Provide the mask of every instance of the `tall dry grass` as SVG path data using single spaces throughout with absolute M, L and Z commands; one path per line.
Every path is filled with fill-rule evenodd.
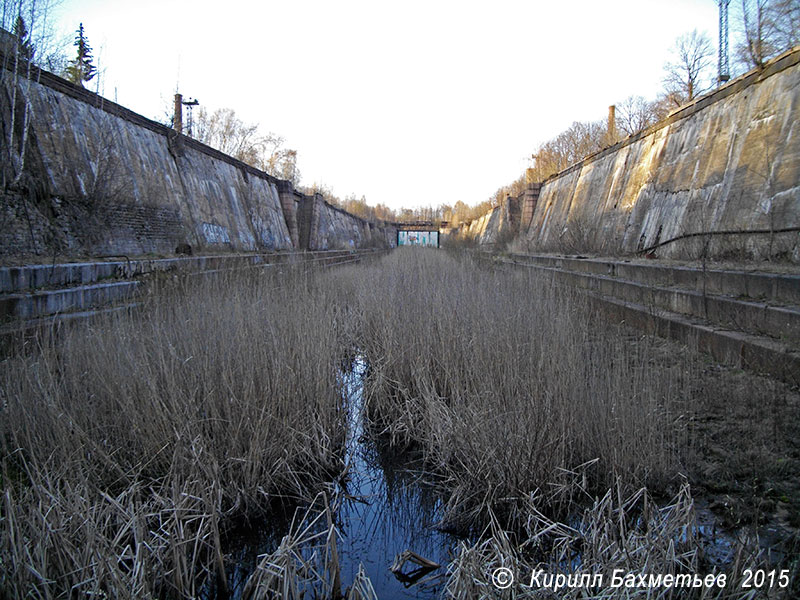
M 319 285 L 317 274 L 299 270 L 279 277 L 254 271 L 165 281 L 154 286 L 145 306 L 134 313 L 112 315 L 40 339 L 37 347 L 25 349 L 0 363 L 0 438 L 3 496 L 0 512 L 0 586 L 12 597 L 54 598 L 90 594 L 112 597 L 195 597 L 212 579 L 224 588 L 224 546 L 227 533 L 267 513 L 277 500 L 313 498 L 320 486 L 342 470 L 345 415 L 336 375 L 351 334 L 334 287 Z
M 485 534 L 474 544 L 464 544 L 450 569 L 447 591 L 453 597 L 495 596 L 488 577 L 490 567 L 507 563 L 524 570 L 541 563 L 568 570 L 578 554 L 584 571 L 611 567 L 668 572 L 703 568 L 691 498 L 684 477 L 697 433 L 696 402 L 715 390 L 697 386 L 698 362 L 688 354 L 665 353 L 651 341 L 598 319 L 584 298 L 534 273 L 481 268 L 467 256 L 411 248 L 397 250 L 380 262 L 322 272 L 297 269 L 280 275 L 258 270 L 176 280 L 165 277 L 137 312 L 115 314 L 47 336 L 0 362 L 0 587 L 9 597 L 62 598 L 84 595 L 141 598 L 194 598 L 216 585 L 225 597 L 228 541 L 236 531 L 269 516 L 276 502 L 306 501 L 312 508 L 296 522 L 277 549 L 261 556 L 241 589 L 252 597 L 338 592 L 335 510 L 311 499 L 344 475 L 348 419 L 343 374 L 357 352 L 368 362 L 364 383 L 368 432 L 397 460 L 424 464 L 443 499 L 445 526 Z M 362 571 L 350 589 L 350 598 L 372 598 L 375 593 Z M 718 410 L 752 405 L 726 388 Z
M 628 573 L 702 573 L 721 568 L 728 572 L 730 584 L 726 589 L 670 589 L 624 591 L 626 597 L 681 598 L 690 597 L 726 598 L 763 597 L 763 590 L 744 590 L 740 584 L 744 568 L 774 568 L 754 536 L 734 543 L 732 564 L 716 567 L 707 555 L 708 533 L 701 535 L 687 478 L 698 479 L 697 462 L 706 438 L 697 427 L 709 406 L 750 407 L 776 393 L 765 389 L 757 395 L 731 385 L 712 389 L 701 359 L 687 349 L 666 351 L 661 342 L 609 323 L 595 314 L 586 298 L 534 272 L 479 268 L 468 256 L 402 248 L 385 259 L 362 284 L 362 347 L 371 369 L 365 386 L 371 430 L 396 451 L 418 454 L 443 487 L 443 526 L 478 535 L 475 543 L 463 543 L 448 569 L 447 598 L 507 597 L 619 597 L 621 592 L 609 584 L 613 568 Z M 525 586 L 527 579 L 502 592 L 492 584 L 491 572 L 501 565 L 528 579 L 534 567 L 547 573 L 606 574 L 606 585 L 600 589 L 544 590 Z M 783 564 L 795 578 L 799 562 L 791 556 Z M 775 588 L 769 597 L 792 597 L 792 590 Z
M 791 590 L 777 588 L 769 590 L 749 589 L 743 586 L 744 569 L 771 569 L 759 550 L 756 538 L 741 540 L 726 572 L 726 584 L 722 586 L 657 585 L 625 588 L 614 584 L 613 574 L 651 576 L 666 575 L 720 573 L 718 569 L 710 570 L 704 559 L 704 545 L 700 538 L 693 499 L 688 485 L 682 485 L 672 499 L 656 502 L 644 487 L 625 496 L 617 485 L 585 508 L 576 507 L 576 515 L 570 525 L 550 519 L 531 507 L 528 520 L 524 526 L 524 541 L 518 544 L 495 520 L 491 521 L 484 536 L 476 543 L 462 542 L 453 561 L 448 568 L 446 596 L 456 600 L 479 598 L 547 598 L 609 600 L 616 598 L 662 600 L 676 600 L 690 598 L 741 600 L 757 598 L 791 598 Z M 491 573 L 500 566 L 510 570 L 515 580 L 501 593 L 492 581 Z M 553 576 L 570 577 L 574 583 L 569 585 L 553 583 Z
M 627 491 L 646 486 L 663 493 L 676 478 L 685 441 L 684 412 L 689 400 L 690 363 L 678 357 L 671 364 L 653 365 L 646 338 L 635 344 L 595 317 L 583 297 L 527 272 L 503 272 L 477 268 L 468 257 L 457 258 L 437 252 L 399 249 L 363 282 L 363 346 L 370 368 L 366 392 L 373 425 L 395 448 L 413 448 L 422 453 L 430 468 L 449 479 L 448 521 L 455 527 L 483 526 L 488 506 L 509 523 L 525 521 L 519 500 L 535 494 L 540 509 L 554 517 L 564 513 L 576 499 L 583 501 L 621 481 Z

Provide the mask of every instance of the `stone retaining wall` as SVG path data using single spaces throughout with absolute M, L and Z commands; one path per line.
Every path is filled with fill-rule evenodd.
M 591 252 L 609 255 L 627 255 L 644 251 L 674 238 L 696 233 L 717 233 L 683 239 L 658 247 L 651 255 L 674 258 L 726 258 L 759 259 L 779 257 L 800 263 L 800 236 L 799 232 L 774 233 L 777 228 L 800 228 L 800 46 L 771 61 L 763 69 L 752 71 L 672 113 L 669 117 L 647 129 L 589 157 L 539 184 L 532 185 L 519 199 L 521 215 L 515 247 L 524 251 Z M 482 244 L 493 244 L 503 226 L 494 211 L 458 230 Z
M 325 204 L 321 237 L 301 241 L 297 215 L 302 203 L 313 202 L 289 184 L 49 73 L 31 67 L 30 73 L 17 74 L 9 68 L 11 62 L 0 54 L 0 123 L 3 133 L 0 149 L 2 164 L 0 254 L 126 254 L 173 253 L 179 244 L 188 244 L 195 250 L 263 251 L 314 248 L 359 247 L 373 243 L 366 221 Z

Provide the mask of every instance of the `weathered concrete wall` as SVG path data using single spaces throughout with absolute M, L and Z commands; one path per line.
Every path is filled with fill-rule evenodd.
M 299 248 L 310 250 L 324 250 L 349 249 L 363 247 L 396 247 L 396 228 L 392 225 L 378 225 L 362 219 L 326 202 L 321 194 L 316 194 L 312 196 L 298 196 L 297 215 Z
M 506 208 L 499 207 L 470 223 L 447 231 L 451 238 L 463 237 L 491 247 L 507 239 L 509 226 L 517 236 L 516 249 L 614 254 L 630 254 L 686 234 L 709 232 L 768 230 L 762 234 L 696 236 L 665 245 L 654 251 L 658 256 L 679 258 L 716 257 L 763 258 L 774 255 L 800 262 L 800 233 L 768 233 L 776 229 L 800 227 L 800 47 L 770 62 L 763 70 L 749 73 L 683 107 L 658 124 L 580 162 L 540 184 L 533 184 L 516 200 L 519 220 L 504 218 Z
M 311 237 L 314 245 L 310 250 L 320 250 L 361 247 L 374 244 L 368 222 L 352 215 L 323 201 L 321 197 L 316 197 L 315 202 L 319 215 L 316 228 Z
M 298 215 L 299 206 L 303 196 L 300 192 L 294 190 L 290 182 L 281 180 L 278 183 L 277 187 L 285 222 L 294 248 L 301 248 L 299 238 Z
M 243 251 L 347 247 L 360 247 L 372 240 L 364 221 L 340 211 L 334 219 L 323 209 L 318 235 L 301 246 L 297 212 L 306 198 L 284 182 L 46 72 L 34 70 L 32 80 L 3 67 L 0 89 L 0 113 L 2 166 L 0 254 L 60 253 L 120 254 L 172 253 L 178 244 L 187 243 L 201 252 L 225 249 Z
M 688 233 L 714 231 L 746 231 L 800 226 L 800 47 L 771 62 L 763 71 L 752 72 L 693 102 L 651 128 L 581 162 L 545 182 L 529 227 L 522 232 L 530 247 L 552 250 L 593 250 L 610 254 L 632 253 Z M 753 259 L 778 254 L 800 260 L 800 238 L 797 233 L 770 235 L 744 235 L 701 238 L 711 244 L 705 252 L 717 257 L 734 250 Z M 660 247 L 659 256 L 684 257 L 698 250 L 698 237 Z
M 499 205 L 477 219 L 443 231 L 444 240 L 452 240 L 465 239 L 481 245 L 492 246 L 501 245 L 511 240 L 520 231 L 520 217 L 522 197 L 518 198 L 508 197 Z

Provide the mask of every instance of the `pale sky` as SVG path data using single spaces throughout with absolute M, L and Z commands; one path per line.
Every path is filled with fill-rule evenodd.
M 677 36 L 696 28 L 707 33 L 717 45 L 717 0 L 475 1 L 404 0 L 400 2 L 338 0 L 226 1 L 154 1 L 64 0 L 56 13 L 58 30 L 71 38 L 81 21 L 103 74 L 100 93 L 149 118 L 164 118 L 177 85 L 185 97 L 197 98 L 208 110 L 230 106 L 244 120 L 285 137 L 288 147 L 297 149 L 303 185 L 324 184 L 342 198 L 350 194 L 393 207 L 482 202 L 522 173 L 534 148 L 578 120 L 605 119 L 608 106 L 634 94 L 654 99 L 662 87 L 663 66 Z

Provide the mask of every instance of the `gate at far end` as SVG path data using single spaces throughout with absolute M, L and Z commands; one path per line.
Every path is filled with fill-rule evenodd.
M 412 245 L 432 247 L 440 248 L 440 227 L 430 222 L 422 223 L 405 223 L 397 225 L 397 246 L 407 246 Z

